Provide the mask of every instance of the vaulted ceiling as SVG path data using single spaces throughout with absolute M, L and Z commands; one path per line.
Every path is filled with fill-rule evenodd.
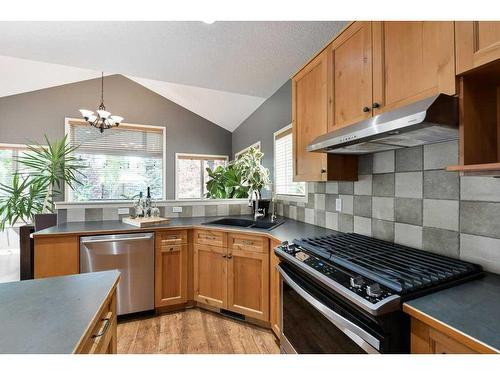
M 196 21 L 134 22 L 0 22 L 0 96 L 6 96 L 40 89 L 97 77 L 103 71 L 109 74 L 122 74 L 153 91 L 179 104 L 222 127 L 232 131 L 243 121 L 316 52 L 344 26 L 346 22 L 217 22 L 211 25 Z

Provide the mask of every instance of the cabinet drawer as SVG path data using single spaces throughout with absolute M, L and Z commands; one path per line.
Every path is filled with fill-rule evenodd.
M 86 338 L 82 346 L 82 348 L 79 352 L 83 354 L 104 354 L 113 352 L 113 346 L 111 342 L 116 331 L 117 326 L 116 305 L 116 297 L 114 296 L 105 306 L 98 321 L 90 331 L 90 333 Z
M 221 247 L 227 247 L 227 236 L 225 232 L 208 230 L 194 230 L 194 243 Z
M 268 252 L 268 239 L 263 237 L 243 234 L 235 233 L 229 233 L 228 236 L 228 248 L 235 250 L 241 250 L 261 252 Z
M 166 245 L 187 244 L 187 230 L 171 230 L 165 231 L 157 232 L 157 242 L 159 247 L 162 247 Z

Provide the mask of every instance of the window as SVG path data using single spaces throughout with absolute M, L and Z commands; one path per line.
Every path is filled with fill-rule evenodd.
M 235 154 L 235 160 L 239 156 L 246 152 L 247 151 L 251 148 L 254 148 L 260 151 L 261 149 L 261 142 L 259 141 L 243 149 L 236 153 Z
M 17 172 L 22 172 L 18 167 L 18 163 L 16 162 L 16 158 L 23 155 L 27 150 L 26 146 L 20 145 L 16 145 L 0 144 L 0 183 L 7 186 L 11 186 L 13 174 Z
M 292 140 L 292 130 L 290 125 L 275 133 L 274 138 L 274 165 L 275 171 L 274 175 L 275 183 L 275 193 L 279 195 L 298 196 L 305 196 L 305 182 L 293 182 L 293 154 L 292 149 L 293 145 Z
M 164 199 L 165 195 L 165 128 L 153 126 L 122 124 L 118 127 L 107 130 L 102 133 L 97 129 L 80 120 L 68 120 L 66 130 L 69 135 L 69 141 L 71 145 L 81 145 L 73 154 L 88 168 L 83 170 L 84 178 L 80 177 L 81 184 L 75 184 L 73 192 L 67 188 L 67 200 L 72 201 L 115 200 L 127 200 L 134 199 L 140 191 L 146 192 L 148 185 L 151 189 L 151 194 L 154 199 Z
M 209 177 L 206 168 L 210 166 L 211 170 L 220 165 L 226 165 L 228 160 L 227 156 L 208 155 L 188 154 L 176 154 L 176 199 L 202 199 L 207 192 L 206 183 Z

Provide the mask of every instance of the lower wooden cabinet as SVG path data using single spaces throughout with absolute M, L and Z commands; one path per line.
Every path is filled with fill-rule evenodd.
M 155 307 L 160 307 L 186 303 L 187 299 L 188 258 L 187 231 L 165 231 L 156 233 L 155 256 Z
M 194 246 L 194 300 L 215 307 L 222 308 L 226 308 L 227 304 L 227 249 L 209 245 L 195 243 Z
M 40 278 L 60 276 L 75 274 L 79 274 L 79 237 L 76 235 L 60 235 L 58 236 L 48 236 L 35 238 L 34 243 L 34 278 Z
M 280 334 L 281 328 L 280 329 L 281 320 L 281 306 L 280 283 L 280 276 L 276 266 L 279 264 L 279 259 L 274 252 L 274 248 L 281 244 L 279 241 L 271 240 L 270 257 L 270 267 L 269 271 L 270 279 L 270 319 L 271 327 L 276 336 L 280 338 Z

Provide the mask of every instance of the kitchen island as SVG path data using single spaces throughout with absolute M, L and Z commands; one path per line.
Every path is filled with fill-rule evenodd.
M 91 353 L 116 353 L 116 289 L 120 274 L 116 271 L 102 272 L 23 281 L 0 284 L 0 354 L 52 354 Z

